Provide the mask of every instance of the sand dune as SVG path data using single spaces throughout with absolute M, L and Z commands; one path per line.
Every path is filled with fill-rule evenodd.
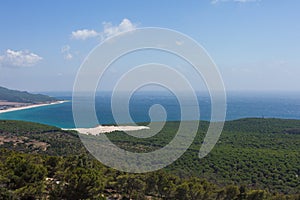
M 146 129 L 149 129 L 149 127 L 145 126 L 103 126 L 99 125 L 99 126 L 92 128 L 84 128 L 66 129 L 69 130 L 75 130 L 82 134 L 98 135 L 99 134 L 104 133 L 108 133 L 116 131 L 134 131 Z

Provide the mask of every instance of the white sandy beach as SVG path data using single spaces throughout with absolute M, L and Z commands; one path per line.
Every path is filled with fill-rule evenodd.
M 39 107 L 43 106 L 47 106 L 52 105 L 59 104 L 67 102 L 68 101 L 56 101 L 56 102 L 41 104 L 35 104 L 26 106 L 22 106 L 18 107 L 10 108 L 4 110 L 0 110 L 0 114 L 3 113 L 11 112 L 16 111 L 28 109 Z
M 146 129 L 149 129 L 149 127 L 145 126 L 102 126 L 100 125 L 94 128 L 83 128 L 67 129 L 64 130 L 75 130 L 80 133 L 82 134 L 95 135 L 101 134 L 104 133 L 108 133 L 116 131 L 134 131 Z

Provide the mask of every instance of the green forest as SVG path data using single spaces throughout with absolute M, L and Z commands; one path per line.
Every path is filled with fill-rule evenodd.
M 264 119 L 253 118 L 226 122 L 221 136 L 217 144 L 210 154 L 202 159 L 198 159 L 198 153 L 209 123 L 200 121 L 197 135 L 189 149 L 175 162 L 164 169 L 149 173 L 137 174 L 121 172 L 103 165 L 87 152 L 80 140 L 77 132 L 62 130 L 56 127 L 28 122 L 0 120 L 0 199 L 153 199 L 204 200 L 208 199 L 229 200 L 300 200 L 300 120 Z M 166 144 L 171 141 L 179 126 L 180 122 L 167 122 L 163 129 L 155 136 L 145 139 L 134 138 L 122 132 L 115 132 L 107 134 L 111 141 L 120 147 L 135 152 L 146 152 L 161 148 Z M 97 136 L 85 136 L 90 137 L 97 143 Z
M 0 86 L 0 101 L 18 102 L 23 103 L 37 103 L 48 102 L 57 101 L 57 99 L 46 95 L 38 94 L 32 94 L 25 91 L 11 90 Z

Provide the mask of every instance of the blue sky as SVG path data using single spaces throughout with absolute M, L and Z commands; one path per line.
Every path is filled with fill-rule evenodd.
M 109 0 L 93 1 L 73 1 L 69 0 L 59 1 L 46 1 L 30 0 L 24 1 L 8 0 L 0 2 L 0 85 L 16 89 L 35 91 L 68 91 L 72 90 L 75 77 L 80 65 L 87 54 L 106 37 L 120 31 L 134 29 L 140 27 L 162 27 L 176 30 L 192 37 L 206 49 L 219 68 L 227 90 L 247 90 L 300 91 L 300 22 L 300 0 L 240 0 L 162 1 L 157 0 L 145 1 L 136 0 L 124 1 Z

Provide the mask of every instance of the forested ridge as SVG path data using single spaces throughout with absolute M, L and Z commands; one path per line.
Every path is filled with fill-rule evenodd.
M 48 102 L 57 101 L 57 99 L 46 95 L 38 94 L 34 94 L 24 91 L 12 90 L 0 86 L 0 100 L 3 101 L 15 102 L 26 103 L 37 103 Z
M 267 199 L 300 199 L 300 121 L 296 120 L 268 119 L 243 119 L 239 120 L 226 122 L 222 135 L 213 151 L 206 158 L 198 159 L 198 152 L 208 126 L 208 122 L 200 122 L 200 128 L 194 142 L 185 154 L 175 162 L 166 168 L 155 172 L 140 174 L 123 173 L 105 166 L 91 156 L 84 148 L 76 132 L 72 131 L 65 131 L 58 128 L 45 125 L 27 122 L 4 120 L 0 121 L 0 199 L 104 199 L 108 198 L 123 199 L 221 199 L 254 200 Z M 168 122 L 161 132 L 153 137 L 145 139 L 137 139 L 120 132 L 106 134 L 114 143 L 125 149 L 135 152 L 145 152 L 157 149 L 168 143 L 173 137 L 180 122 Z

